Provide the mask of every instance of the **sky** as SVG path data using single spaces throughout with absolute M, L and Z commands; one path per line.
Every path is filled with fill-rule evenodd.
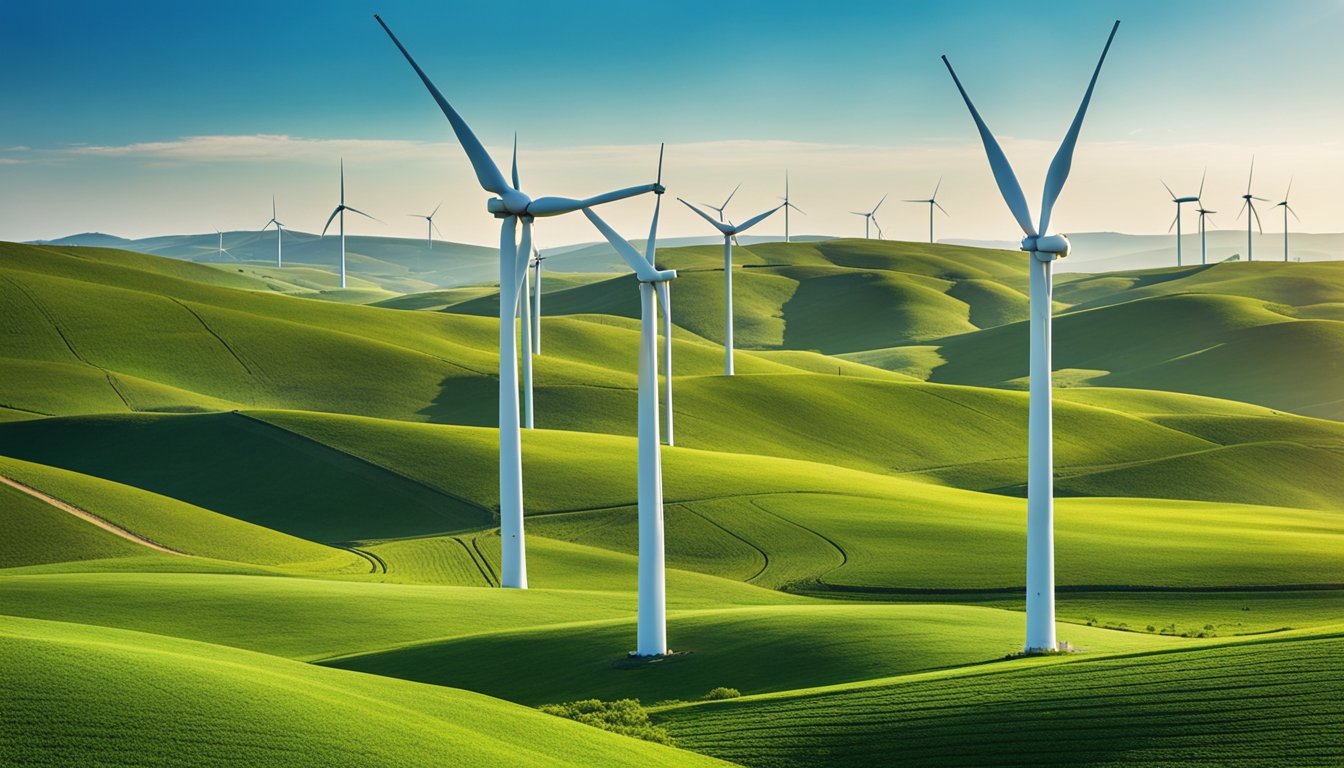
M 351 234 L 423 237 L 424 221 L 411 216 L 444 204 L 436 220 L 445 240 L 497 243 L 498 225 L 444 117 L 371 15 L 379 12 L 506 170 L 515 131 L 524 192 L 580 197 L 653 180 L 659 142 L 667 142 L 664 180 L 670 194 L 699 202 L 720 201 L 741 182 L 728 214 L 739 221 L 776 205 L 788 169 L 793 199 L 808 215 L 791 217 L 793 234 L 862 235 L 861 211 L 890 195 L 876 215 L 888 239 L 927 239 L 928 207 L 901 200 L 927 197 L 942 179 L 936 237 L 1005 240 L 1020 236 L 995 187 L 971 120 L 938 56 L 945 53 L 1013 163 L 1035 213 L 1045 171 L 1076 109 L 1113 20 L 1123 20 L 1097 88 L 1054 220 L 1060 231 L 1165 232 L 1175 209 L 1160 182 L 1194 195 L 1207 167 L 1204 199 L 1219 227 L 1233 227 L 1253 155 L 1256 194 L 1279 202 L 1292 178 L 1293 231 L 1344 232 L 1344 45 L 1344 0 L 1184 2 L 731 2 L 534 2 L 519 4 L 420 2 L 29 2 L 1 1 L 0 68 L 0 240 L 34 240 L 93 230 L 129 237 L 257 229 L 270 218 L 271 196 L 288 228 L 318 232 L 337 201 L 338 162 L 346 161 L 347 202 L 381 220 L 348 220 Z M 597 239 L 587 219 L 573 214 L 537 225 L 542 247 Z M 604 208 L 602 216 L 633 239 L 646 232 L 652 201 L 638 198 Z M 668 236 L 714 234 L 695 214 L 675 205 L 665 208 L 659 232 Z M 1265 231 L 1281 231 L 1280 213 L 1263 204 Z M 752 233 L 780 233 L 783 219 L 771 218 Z

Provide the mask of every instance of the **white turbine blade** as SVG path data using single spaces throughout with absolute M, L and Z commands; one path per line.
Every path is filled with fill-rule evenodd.
M 676 198 L 681 202 L 703 218 L 722 233 L 726 235 L 731 234 L 732 230 L 730 226 L 726 226 L 723 222 L 718 221 L 695 206 L 681 198 Z
M 1177 197 L 1169 186 L 1165 182 L 1164 180 L 1160 180 L 1160 181 L 1174 202 Z
M 636 274 L 639 280 L 646 282 L 654 282 L 668 278 L 667 273 L 658 270 L 632 246 L 595 213 L 590 208 L 584 208 L 583 212 L 627 263 Z
M 1296 212 L 1296 211 L 1289 206 L 1285 205 L 1286 209 L 1293 215 L 1294 219 L 1300 222 L 1301 221 Z
M 533 217 L 553 216 L 624 199 L 651 192 L 660 192 L 664 188 L 659 184 L 648 184 L 614 191 L 580 200 L 558 197 L 543 197 L 535 200 L 527 207 L 527 213 Z
M 883 239 L 883 232 L 878 222 L 874 216 L 870 218 L 872 222 L 877 231 L 879 238 L 879 240 Z
M 427 218 L 431 218 L 436 215 L 438 211 L 442 205 L 441 201 Z
M 1235 220 L 1239 220 L 1242 214 L 1246 212 L 1246 208 L 1249 204 L 1249 201 L 1243 199 L 1243 205 L 1236 215 Z
M 731 200 L 735 195 L 740 188 L 742 184 L 740 182 L 724 202 L 722 206 L 717 209 L 721 211 L 726 208 Z
M 1253 156 L 1250 166 L 1250 169 L 1248 175 L 1248 184 L 1246 194 L 1250 194 L 1252 185 L 1255 157 Z
M 952 67 L 946 56 L 941 56 L 972 116 L 980 135 L 993 174 L 1000 191 L 1013 216 L 1026 235 L 1036 235 L 1031 219 L 1029 208 L 1019 183 L 1003 151 L 974 106 Z
M 933 195 L 931 195 L 931 200 L 936 201 L 936 195 L 940 189 L 942 180 L 941 176 L 935 188 Z
M 515 132 L 514 137 L 512 159 L 512 181 L 514 189 L 520 189 L 517 154 L 517 133 Z
M 436 233 L 442 236 L 441 230 L 438 230 L 437 225 L 433 223 L 432 219 L 430 219 L 429 224 L 432 230 Z
M 875 214 L 876 212 L 884 202 L 888 195 L 884 194 L 878 204 L 870 211 L 870 215 Z
M 338 206 L 333 212 L 330 217 L 327 221 L 322 231 L 321 237 L 324 237 L 330 225 L 343 208 L 343 206 Z
M 360 215 L 375 221 L 379 221 L 379 223 L 383 223 L 382 221 L 370 215 L 352 207 L 346 206 L 345 205 L 345 209 L 352 212 Z
M 655 264 L 657 226 L 660 214 L 661 202 L 661 192 L 656 197 L 655 208 L 652 219 L 649 236 L 646 242 L 645 257 L 650 264 Z M 660 148 L 656 183 L 661 185 L 661 176 L 665 144 L 660 144 Z
M 375 18 L 383 28 L 423 82 L 449 122 L 472 165 L 481 186 L 487 191 L 499 195 L 505 194 L 510 188 L 502 174 L 481 143 L 466 123 L 427 76 L 407 50 L 380 17 L 375 13 Z
M 1202 193 L 1204 188 L 1207 175 L 1207 169 L 1206 167 L 1201 177 L 1201 181 L 1197 198 L 1202 198 Z
M 1254 218 L 1257 228 L 1263 236 L 1263 228 L 1259 217 L 1258 212 L 1252 204 L 1248 202 L 1251 216 Z
M 782 208 L 784 205 L 780 205 L 754 217 L 737 226 L 734 234 L 741 234 L 756 224 L 764 220 Z
M 1171 233 L 1174 229 L 1178 220 L 1179 214 L 1173 218 L 1171 223 L 1169 226 L 1168 233 Z
M 931 203 L 946 215 L 951 216 L 936 200 Z
M 1290 176 L 1290 180 L 1289 184 L 1285 193 L 1284 199 L 1285 203 L 1289 200 L 1294 177 Z
M 1114 24 L 1074 120 L 1049 169 L 1046 179 L 1042 202 L 1040 230 L 1038 234 L 1044 235 L 1048 234 L 1052 210 L 1066 181 L 1071 168 L 1072 158 L 1087 109 L 1103 64 L 1120 23 L 1118 19 Z
M 807 215 L 803 210 L 791 202 L 787 202 L 786 207 L 790 208 L 800 213 L 800 214 Z

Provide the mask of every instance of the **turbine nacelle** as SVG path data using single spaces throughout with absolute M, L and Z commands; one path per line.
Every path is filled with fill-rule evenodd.
M 1070 251 L 1070 244 L 1068 238 L 1061 234 L 1041 236 L 1026 236 L 1021 242 L 1020 249 L 1032 253 L 1039 261 L 1052 261 L 1056 259 L 1066 257 Z

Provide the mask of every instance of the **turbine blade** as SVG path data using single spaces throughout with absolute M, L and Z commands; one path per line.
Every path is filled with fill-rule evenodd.
M 875 214 L 876 212 L 884 202 L 888 195 L 884 194 L 878 204 L 870 211 L 870 215 Z
M 950 214 L 938 203 L 934 200 L 933 205 L 936 207 L 946 215 L 950 216 Z
M 1074 120 L 1049 169 L 1046 180 L 1042 203 L 1040 230 L 1039 234 L 1048 234 L 1052 210 L 1066 181 L 1071 168 L 1072 158 L 1088 106 L 1105 59 L 1120 24 L 1118 19 L 1114 24 Z
M 933 195 L 931 195 L 931 200 L 936 200 L 936 196 L 941 186 L 942 178 L 941 176 L 935 188 Z
M 803 210 L 791 202 L 787 202 L 786 206 L 804 215 L 808 215 Z
M 694 205 L 681 198 L 676 198 L 681 202 L 712 225 L 723 234 L 727 235 L 731 233 L 731 227 L 727 226 L 698 208 Z
M 657 227 L 660 214 L 661 200 L 661 194 L 656 199 L 652 221 L 648 238 L 646 242 L 645 258 L 651 265 L 655 263 L 657 232 Z
M 1201 181 L 1197 198 L 1202 199 L 1202 193 L 1204 188 L 1207 175 L 1207 169 L 1206 167 L 1201 177 Z
M 442 205 L 441 201 L 427 218 L 433 219 L 431 218 L 435 216 Z
M 483 189 L 498 195 L 504 195 L 510 188 L 499 169 L 470 128 L 423 71 L 399 40 L 379 16 L 375 14 L 375 18 L 401 52 L 423 82 L 449 122 L 468 157 Z
M 1162 184 L 1173 200 L 1174 201 L 1177 197 L 1171 189 L 1165 182 L 1164 180 L 1160 180 Z
M 1289 200 L 1291 189 L 1293 183 L 1294 177 L 1290 176 L 1290 181 L 1285 194 L 1284 198 L 1285 202 Z
M 947 58 L 942 58 L 975 122 L 988 158 L 991 169 L 1001 193 L 1012 214 L 1025 234 L 1030 235 L 1036 234 L 1032 225 L 1029 208 L 1019 183 L 1003 151 L 974 106 Z
M 660 143 L 660 148 L 658 166 L 656 181 L 657 184 L 661 184 L 661 177 L 663 165 L 664 152 L 665 148 L 665 143 Z
M 517 133 L 515 132 L 514 137 L 512 159 L 512 181 L 514 189 L 519 189 L 520 187 L 517 156 Z
M 436 233 L 442 236 L 441 230 L 438 230 L 437 225 L 433 223 L 432 218 L 429 222 L 431 229 Z
M 1171 223 L 1169 226 L 1168 233 L 1171 233 L 1174 229 L 1178 220 L 1179 216 L 1173 218 Z
M 879 240 L 883 239 L 883 232 L 878 222 L 874 216 L 871 220 L 878 233 Z
M 558 197 L 545 197 L 534 199 L 527 209 L 527 214 L 536 217 L 553 216 L 624 199 L 646 193 L 655 191 L 657 185 L 649 184 L 619 190 L 580 200 Z
M 1254 219 L 1258 230 L 1263 236 L 1263 229 L 1258 212 L 1252 204 L 1248 203 L 1251 215 Z
M 345 209 L 375 221 L 379 221 L 379 223 L 385 223 L 380 220 L 370 215 L 352 207 L 344 206 Z
M 1297 214 L 1295 210 L 1290 207 L 1292 206 L 1286 206 L 1287 210 L 1293 215 L 1294 219 L 1300 222 L 1301 221 Z
M 720 210 L 726 209 L 727 206 L 736 193 L 740 188 L 742 184 L 740 182 L 728 197 L 723 204 L 719 209 Z
M 595 213 L 590 208 L 582 208 L 583 212 L 636 274 L 639 280 L 646 282 L 652 282 L 662 279 L 662 274 L 658 271 L 632 246 Z
M 1255 157 L 1253 156 L 1250 166 L 1250 170 L 1248 174 L 1248 179 L 1247 194 L 1250 195 L 1253 176 Z
M 342 206 L 338 206 L 333 212 L 330 217 L 327 221 L 322 231 L 321 237 L 324 237 L 330 225 L 343 208 Z
M 734 234 L 739 234 L 744 232 L 751 227 L 767 218 L 774 213 L 781 209 L 784 206 L 780 205 L 754 217 L 737 226 Z

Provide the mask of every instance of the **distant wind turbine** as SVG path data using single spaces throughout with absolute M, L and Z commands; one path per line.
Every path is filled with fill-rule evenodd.
M 346 242 L 344 221 L 347 210 L 373 220 L 379 221 L 374 217 L 345 204 L 345 190 L 343 166 L 343 157 L 340 164 L 340 201 L 323 229 L 321 236 L 324 237 L 332 221 L 339 216 L 339 224 L 341 255 L 340 266 L 340 288 L 346 288 Z
M 882 239 L 882 230 L 875 218 L 875 214 L 885 200 L 888 195 L 884 195 L 877 205 L 869 212 L 865 212 L 851 211 L 852 214 L 864 217 L 865 221 L 865 239 L 869 239 L 869 224 L 870 222 L 877 228 L 879 239 Z
M 929 241 L 931 244 L 935 242 L 934 233 L 934 209 L 935 207 L 946 215 L 949 215 L 945 209 L 936 201 L 936 196 L 941 186 L 942 179 L 940 178 L 933 193 L 929 199 L 908 199 L 904 202 L 927 204 L 929 205 Z
M 1070 171 L 1075 146 L 1102 66 L 1119 25 L 1116 20 L 1075 117 L 1050 166 L 1044 186 L 1039 226 L 1033 226 L 1027 201 L 1005 154 L 967 95 L 946 56 L 942 57 L 977 127 L 999 190 L 1013 215 L 1026 236 L 1019 247 L 1030 254 L 1030 353 L 1026 602 L 1026 651 L 1056 650 L 1054 582 L 1052 395 L 1051 390 L 1051 360 L 1052 264 L 1069 253 L 1069 241 L 1064 235 L 1050 234 L 1051 213 Z
M 270 226 L 274 225 L 277 232 L 277 268 L 283 268 L 282 253 L 282 240 L 284 225 L 277 218 L 275 198 L 273 194 L 273 214 L 270 220 L 263 228 L 262 232 L 266 231 Z
M 236 261 L 236 258 L 229 251 L 224 248 L 223 241 L 223 235 L 220 230 L 216 229 L 218 237 L 218 245 L 215 253 L 217 257 L 221 259 L 225 256 Z
M 534 302 L 532 344 L 533 355 L 541 355 L 541 307 L 542 263 L 549 257 L 541 255 L 534 244 L 532 252 L 531 265 L 533 269 L 533 293 Z
M 520 191 L 515 154 L 511 186 L 471 129 L 432 82 L 380 17 L 375 15 L 376 19 L 411 66 L 447 119 L 470 161 L 482 188 L 496 196 L 487 201 L 487 211 L 501 221 L 500 257 L 499 356 L 500 363 L 499 396 L 501 567 L 500 585 L 505 588 L 527 588 L 527 578 L 523 524 L 523 498 L 517 355 L 518 351 L 514 323 L 522 282 L 532 248 L 532 225 L 534 218 L 559 215 L 650 192 L 663 192 L 662 184 L 649 184 L 615 191 L 582 200 L 559 197 L 532 198 Z M 521 242 L 516 238 L 520 222 L 522 226 Z
M 1197 210 L 1199 217 L 1199 222 L 1201 245 L 1201 265 L 1207 265 L 1207 255 L 1206 238 L 1207 224 L 1206 219 L 1211 220 L 1211 215 L 1218 211 L 1205 209 L 1201 202 Z
M 783 198 L 779 198 L 783 201 L 784 213 L 784 225 L 785 243 L 791 242 L 790 234 L 789 215 L 789 210 L 792 209 L 806 215 L 804 211 L 792 203 L 789 194 L 789 176 L 786 169 L 785 190 L 785 194 Z
M 668 296 L 668 282 L 678 276 L 674 270 L 658 270 L 655 265 L 656 235 L 661 198 L 655 206 L 645 254 L 641 254 L 591 210 L 585 208 L 584 213 L 637 275 L 641 300 L 641 329 L 638 362 L 638 583 L 636 656 L 663 656 L 669 652 L 666 635 L 665 559 L 661 454 L 659 431 L 657 333 L 656 305 Z M 667 376 L 670 385 L 671 375 L 669 370 Z
M 427 241 L 428 249 L 432 251 L 433 239 L 434 232 L 438 232 L 442 236 L 433 222 L 434 217 L 443 204 L 441 202 L 429 215 L 415 214 L 407 214 L 410 216 L 427 220 Z
M 1178 197 L 1164 181 L 1161 182 L 1176 206 L 1176 214 L 1172 224 L 1169 228 L 1169 233 L 1174 226 L 1176 233 L 1177 266 L 1183 266 L 1182 253 L 1181 206 L 1186 203 L 1199 203 L 1201 199 L 1206 173 L 1201 178 L 1199 193 L 1195 196 L 1186 196 Z
M 522 270 L 522 287 L 516 304 L 521 332 L 521 350 L 523 399 L 522 426 L 527 429 L 534 429 L 533 362 L 533 344 L 531 336 L 533 327 L 531 313 L 529 270 L 525 266 Z
M 1283 232 L 1284 238 L 1284 261 L 1289 262 L 1289 242 L 1288 214 L 1292 213 L 1293 217 L 1300 222 L 1300 219 L 1289 204 L 1289 197 L 1291 190 L 1292 180 L 1291 178 L 1283 200 L 1273 207 L 1283 207 L 1284 228 Z
M 1266 198 L 1256 197 L 1251 194 L 1254 165 L 1254 156 L 1251 162 L 1247 191 L 1242 197 L 1243 205 L 1238 214 L 1238 220 L 1243 213 L 1247 213 L 1247 261 L 1253 261 L 1252 246 L 1252 218 L 1256 227 L 1263 233 L 1263 229 L 1253 201 L 1269 202 Z
M 741 186 L 740 182 L 724 201 L 722 205 L 716 206 L 708 203 L 704 203 L 705 207 L 715 211 L 718 213 L 720 222 L 725 222 L 725 210 L 729 203 Z
M 725 306 L 725 375 L 734 376 L 734 359 L 732 269 L 732 248 L 736 235 L 745 231 L 785 206 L 781 204 L 738 225 L 717 221 L 708 214 L 683 199 L 677 199 L 703 218 L 718 230 L 724 238 Z

